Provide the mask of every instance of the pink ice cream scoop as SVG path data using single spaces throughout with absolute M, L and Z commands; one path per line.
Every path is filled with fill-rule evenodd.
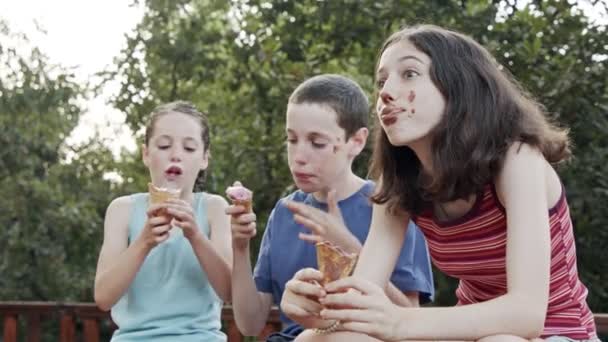
M 227 197 L 231 200 L 233 204 L 239 205 L 243 205 L 247 210 L 247 211 L 251 211 L 252 198 L 253 192 L 248 189 L 242 186 L 239 185 L 235 186 L 231 186 L 227 188 L 226 193 Z

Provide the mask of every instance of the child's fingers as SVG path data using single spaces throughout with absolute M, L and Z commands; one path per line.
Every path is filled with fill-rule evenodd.
M 253 237 L 256 235 L 257 231 L 255 222 L 253 222 L 247 225 L 232 225 L 232 233 L 234 237 L 237 237 L 237 235 L 241 237 Z
M 157 226 L 152 228 L 151 230 L 153 234 L 157 235 L 161 235 L 167 232 L 171 229 L 171 226 L 169 225 L 163 225 L 161 226 Z
M 299 306 L 292 303 L 286 302 L 282 302 L 281 307 L 282 311 L 289 316 L 294 317 L 308 317 L 312 315 L 314 315 Z
M 188 221 L 193 220 L 193 216 L 191 212 L 186 211 L 182 210 L 172 207 L 169 207 L 167 211 L 169 215 L 173 216 L 175 218 L 179 221 Z
M 155 237 L 155 241 L 157 244 L 161 243 L 169 238 L 169 234 L 167 231 L 166 233 L 159 235 Z
M 293 279 L 297 279 L 297 280 L 309 282 L 314 281 L 322 281 L 323 279 L 323 274 L 318 270 L 313 268 L 307 267 L 309 268 L 305 268 L 301 269 L 295 273 Z
M 167 224 L 170 222 L 170 218 L 164 215 L 160 215 L 162 216 L 156 216 L 149 218 L 148 223 L 149 221 L 149 225 L 153 227 L 165 224 Z
M 255 213 L 251 213 L 246 213 L 238 216 L 234 218 L 234 222 L 239 224 L 246 225 L 250 225 L 248 224 L 253 223 L 256 221 L 256 217 Z
M 225 213 L 229 215 L 236 216 L 238 216 L 244 213 L 246 213 L 246 209 L 244 206 L 240 205 L 236 205 L 232 204 L 234 205 L 230 205 L 225 209 Z
M 158 204 L 153 204 L 149 206 L 146 212 L 147 216 L 149 217 L 153 217 L 157 216 L 158 211 L 159 211 L 164 208 L 166 208 L 167 203 L 160 203 Z
M 305 226 L 305 227 L 309 229 L 314 233 L 318 235 L 324 235 L 326 232 L 326 228 L 317 222 L 321 222 L 310 218 L 303 216 L 299 214 L 295 214 L 294 216 L 294 220 L 298 223 Z
M 293 279 L 286 283 L 286 287 L 292 292 L 297 295 L 306 297 L 310 296 L 320 298 L 318 297 L 323 297 L 327 294 L 322 287 L 317 284 L 307 282 Z
M 315 244 L 322 241 L 323 240 L 321 236 L 319 235 L 313 234 L 299 233 L 298 235 L 299 239 L 310 243 Z

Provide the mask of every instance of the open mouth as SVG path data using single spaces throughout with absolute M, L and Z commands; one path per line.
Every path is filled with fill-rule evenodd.
M 171 166 L 164 172 L 169 176 L 178 176 L 182 174 L 182 169 L 176 166 Z
M 381 117 L 382 122 L 385 126 L 389 126 L 393 124 L 397 121 L 397 115 L 395 114 L 391 114 L 389 115 L 385 115 Z

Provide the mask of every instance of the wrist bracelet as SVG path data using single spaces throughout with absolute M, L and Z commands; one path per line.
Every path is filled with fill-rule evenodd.
M 334 323 L 327 327 L 323 328 L 315 328 L 311 330 L 316 334 L 323 335 L 332 333 L 336 331 L 339 327 L 341 322 L 338 320 L 334 322 Z

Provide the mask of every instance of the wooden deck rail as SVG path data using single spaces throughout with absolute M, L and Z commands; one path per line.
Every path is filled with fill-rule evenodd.
M 17 337 L 25 335 L 27 342 L 37 342 L 41 341 L 42 327 L 41 323 L 46 320 L 56 320 L 59 326 L 59 342 L 74 342 L 78 341 L 93 342 L 100 342 L 102 329 L 115 330 L 115 326 L 111 320 L 109 313 L 99 310 L 94 303 L 32 302 L 16 302 L 0 302 L 0 317 L 3 323 L 2 342 L 16 342 L 22 339 Z M 238 331 L 231 307 L 225 306 L 222 311 L 222 320 L 229 342 L 244 342 L 244 336 Z M 267 324 L 258 338 L 263 339 L 272 332 L 280 330 L 281 326 L 278 309 L 272 308 Z M 18 331 L 20 320 L 25 324 L 25 331 Z
M 100 310 L 92 303 L 33 302 L 0 302 L 0 318 L 3 322 L 3 342 L 16 342 L 19 334 L 26 334 L 26 342 L 39 342 L 42 334 L 41 323 L 45 320 L 57 320 L 59 327 L 59 342 L 74 342 L 78 341 L 93 342 L 99 342 L 101 337 L 102 329 L 116 329 L 108 313 Z M 222 319 L 229 342 L 244 342 L 244 337 L 239 331 L 236 325 L 231 307 L 225 306 L 222 312 Z M 281 326 L 278 309 L 273 308 L 266 326 L 258 338 L 263 340 L 269 333 L 280 330 Z M 597 328 L 599 334 L 608 335 L 608 313 L 595 313 L 595 320 Z M 18 332 L 19 319 L 25 324 L 25 332 Z

